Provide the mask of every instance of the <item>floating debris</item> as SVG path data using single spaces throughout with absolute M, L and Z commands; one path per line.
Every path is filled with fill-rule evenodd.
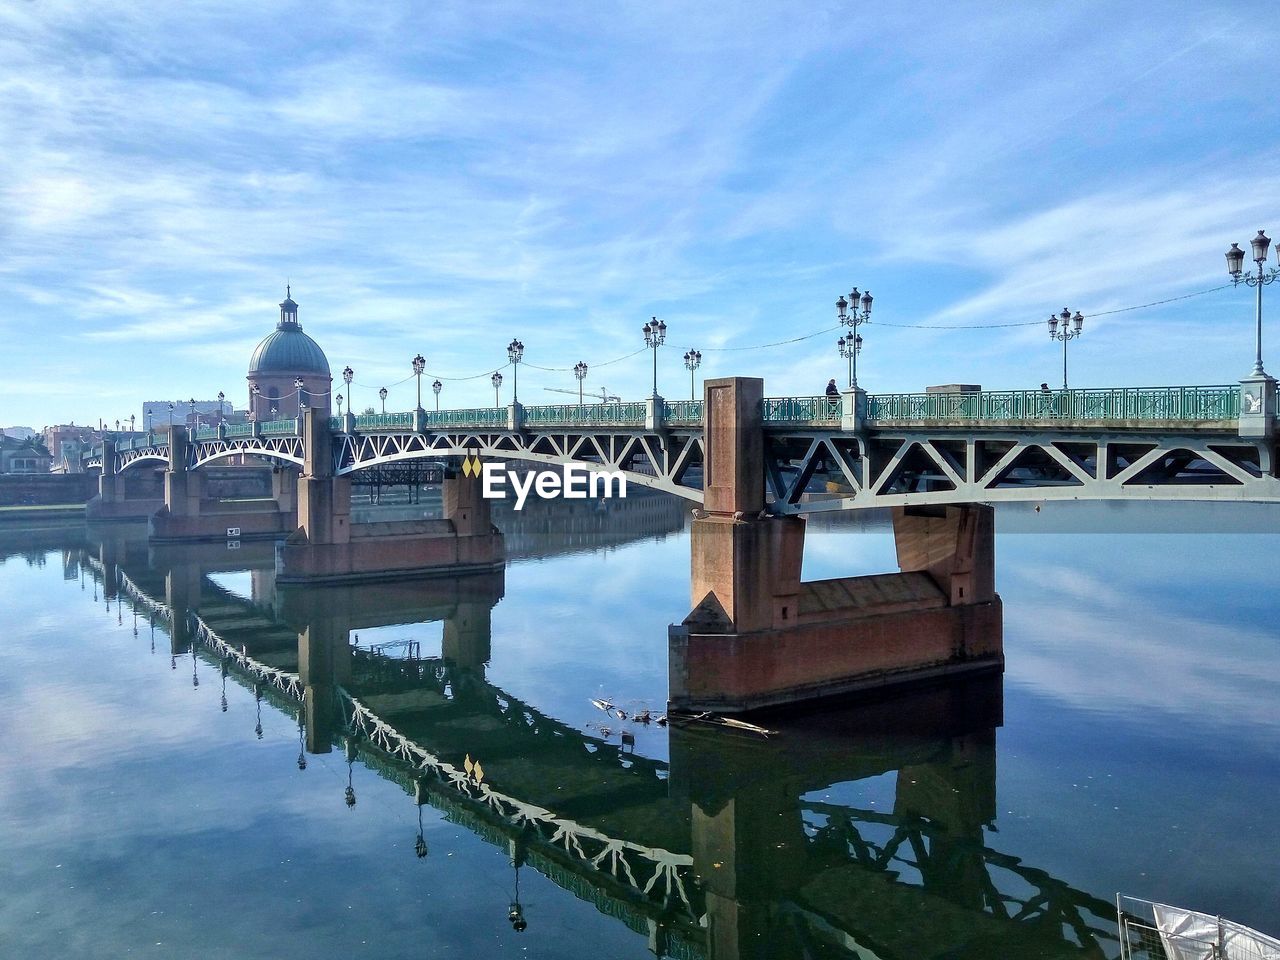
M 753 733 L 767 738 L 774 732 L 764 727 L 731 717 L 725 717 L 709 712 L 698 713 L 680 713 L 668 715 L 669 722 L 679 725 L 693 723 L 703 723 Z

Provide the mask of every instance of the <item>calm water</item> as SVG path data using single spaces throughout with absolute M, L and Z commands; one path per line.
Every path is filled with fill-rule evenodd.
M 606 518 L 544 509 L 507 523 L 511 561 L 502 575 L 341 590 L 274 587 L 269 546 L 149 549 L 128 529 L 0 532 L 0 722 L 7 735 L 0 775 L 0 949 L 2 957 L 745 957 L 1115 957 L 1113 897 L 1117 891 L 1204 909 L 1280 934 L 1280 593 L 1276 589 L 1280 512 L 1259 508 L 1058 506 L 998 513 L 997 583 L 1005 605 L 1005 677 L 797 719 L 769 719 L 773 738 L 637 724 L 629 715 L 666 702 L 666 627 L 689 607 L 684 507 L 653 497 Z M 875 519 L 809 531 L 806 579 L 894 570 L 889 528 Z M 628 719 L 598 710 L 592 697 L 621 705 Z

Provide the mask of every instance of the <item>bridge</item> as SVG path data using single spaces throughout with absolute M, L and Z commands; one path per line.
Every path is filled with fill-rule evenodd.
M 1279 500 L 1274 421 L 1260 423 L 1250 411 L 1259 402 L 1238 385 L 869 395 L 847 393 L 837 400 L 821 397 L 761 398 L 756 418 L 765 440 L 762 464 L 770 513 L 780 514 L 912 504 L 1094 499 Z M 581 466 L 626 474 L 628 481 L 702 504 L 706 400 L 652 401 L 498 407 L 329 417 L 333 476 L 348 476 L 391 464 L 465 457 Z M 182 467 L 191 470 L 241 453 L 299 468 L 307 461 L 302 418 L 198 428 L 184 447 Z M 170 436 L 150 433 L 98 446 L 85 463 L 109 476 L 137 466 L 171 466 Z
M 334 417 L 312 409 L 299 419 L 229 425 L 106 441 L 90 462 L 101 467 L 101 508 L 121 506 L 121 473 L 145 464 L 165 466 L 165 499 L 150 521 L 154 540 L 262 537 L 278 540 L 282 580 L 356 582 L 434 572 L 451 575 L 500 568 L 505 549 L 477 474 L 456 469 L 462 459 L 581 466 L 624 475 L 630 482 L 692 502 L 691 612 L 668 635 L 672 708 L 738 712 L 948 674 L 1003 669 L 1002 621 L 995 587 L 993 503 L 1092 499 L 1280 502 L 1274 379 L 1253 376 L 1236 385 L 869 395 L 853 388 L 835 397 L 766 398 L 758 378 L 706 380 L 703 399 L 485 408 Z M 805 514 L 891 507 L 899 568 L 898 573 L 802 583 Z M 443 465 L 444 519 L 352 524 L 351 477 L 423 461 Z M 211 502 L 203 496 L 200 467 L 238 454 L 276 462 L 275 500 L 255 504 Z
M 799 956 L 887 960 L 952 956 L 962 944 L 1010 958 L 1116 956 L 1113 906 L 988 843 L 985 828 L 996 822 L 995 730 L 1001 723 L 1000 680 L 968 681 L 913 695 L 907 714 L 886 703 L 829 715 L 759 742 L 692 728 L 671 729 L 671 762 L 639 756 L 611 735 L 578 732 L 485 680 L 482 667 L 452 653 L 350 646 L 351 625 L 452 617 L 459 597 L 491 605 L 499 600 L 482 578 L 374 588 L 358 608 L 340 596 L 333 604 L 297 604 L 286 591 L 239 599 L 202 576 L 199 566 L 155 565 L 105 548 L 94 556 L 78 552 L 74 559 L 100 583 L 107 603 L 126 604 L 170 634 L 170 654 L 243 687 L 298 722 L 301 768 L 308 754 L 342 750 L 352 771 L 346 799 L 356 803 L 360 768 L 399 784 L 414 804 L 431 806 L 508 854 L 514 866 L 532 868 L 645 938 L 656 955 L 714 960 Z M 888 774 L 897 780 L 890 809 L 874 809 L 816 798 L 842 785 Z

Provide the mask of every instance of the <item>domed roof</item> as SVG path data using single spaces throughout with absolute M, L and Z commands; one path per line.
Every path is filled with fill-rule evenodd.
M 318 374 L 330 379 L 330 369 L 325 354 L 316 342 L 303 332 L 297 320 L 297 305 L 287 293 L 285 301 L 280 304 L 281 316 L 275 330 L 259 343 L 252 354 L 248 371 L 249 375 L 278 373 L 287 374 Z

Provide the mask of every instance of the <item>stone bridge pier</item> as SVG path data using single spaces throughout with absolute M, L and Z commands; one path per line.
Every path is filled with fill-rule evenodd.
M 154 514 L 163 503 L 153 489 L 139 490 L 139 486 L 146 487 L 150 485 L 137 481 L 152 479 L 135 477 L 135 483 L 126 484 L 126 476 L 119 468 L 116 439 L 108 437 L 103 440 L 102 471 L 98 478 L 98 493 L 86 505 L 86 518 L 91 521 L 116 521 L 143 520 Z
M 893 520 L 899 572 L 810 582 L 800 581 L 806 524 L 802 517 L 768 515 L 764 495 L 764 436 L 761 417 L 762 380 L 751 378 L 706 380 L 704 510 L 696 512 L 691 532 L 693 612 L 669 631 L 669 699 L 672 710 L 739 712 L 978 670 L 1003 670 L 1001 605 L 994 589 L 994 523 L 992 507 L 978 504 L 894 509 Z
M 334 475 L 332 437 L 324 411 L 308 410 L 304 421 L 305 463 L 298 485 L 298 527 L 277 549 L 278 582 L 338 582 L 438 574 L 452 576 L 495 569 L 505 563 L 502 536 L 492 525 L 488 501 L 481 496 L 481 478 L 446 474 L 443 487 L 444 519 L 372 522 L 352 525 L 350 477 Z
M 285 467 L 273 471 L 272 484 L 273 498 L 223 501 L 207 497 L 205 473 L 189 468 L 190 439 L 186 427 L 172 424 L 169 428 L 169 462 L 164 474 L 164 505 L 152 514 L 149 523 L 149 538 L 156 543 L 234 540 L 274 539 L 285 535 L 296 526 L 292 487 L 293 468 Z M 108 459 L 104 449 L 104 477 Z

